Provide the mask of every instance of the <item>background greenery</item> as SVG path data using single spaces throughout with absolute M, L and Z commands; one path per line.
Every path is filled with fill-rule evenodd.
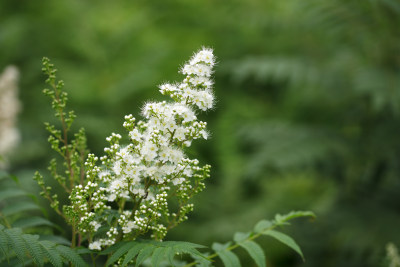
M 34 193 L 40 191 L 31 178 L 36 169 L 45 169 L 52 155 L 42 121 L 53 121 L 49 102 L 40 92 L 45 83 L 41 70 L 41 58 L 46 55 L 55 63 L 70 95 L 70 106 L 79 115 L 74 127 L 86 127 L 91 151 L 101 155 L 107 136 L 113 131 L 123 133 L 123 115 L 131 113 L 137 116 L 144 100 L 161 98 L 156 86 L 162 82 L 182 79 L 176 70 L 192 53 L 203 45 L 213 47 L 219 62 L 215 73 L 217 105 L 215 110 L 201 116 L 209 123 L 212 139 L 194 146 L 190 155 L 214 166 L 207 190 L 196 199 L 195 211 L 189 220 L 168 235 L 170 240 L 186 240 L 207 245 L 215 241 L 230 241 L 233 232 L 249 230 L 258 220 L 295 209 L 312 210 L 319 216 L 314 223 L 302 222 L 290 228 L 290 234 L 297 239 L 305 254 L 306 262 L 285 247 L 267 240 L 263 243 L 270 266 L 383 266 L 384 248 L 388 241 L 400 245 L 400 93 L 400 2 L 396 0 L 266 1 L 262 0 L 202 1 L 171 0 L 159 1 L 56 1 L 2 0 L 0 6 L 0 70 L 12 63 L 21 70 L 20 93 L 24 108 L 18 121 L 23 141 L 12 156 L 10 171 L 23 181 L 23 186 Z M 252 261 L 243 254 L 243 266 L 251 266 Z M 56 215 L 52 215 L 52 222 L 63 223 Z

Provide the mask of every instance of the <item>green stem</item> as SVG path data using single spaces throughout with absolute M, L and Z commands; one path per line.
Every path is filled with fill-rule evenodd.
M 96 267 L 96 257 L 92 254 L 94 253 L 91 253 L 91 257 L 93 264 L 94 267 Z
M 75 220 L 73 221 L 72 230 L 72 234 L 71 247 L 74 248 L 76 244 L 75 245 L 76 241 L 76 233 L 75 224 Z
M 70 177 L 70 190 L 72 190 L 74 186 L 74 172 L 72 168 L 71 163 L 70 152 L 68 146 L 68 128 L 67 128 L 64 116 L 63 107 L 59 107 L 60 120 L 62 125 L 63 138 L 62 142 L 64 143 L 65 149 L 65 157 Z M 55 92 L 55 97 L 57 102 L 60 103 L 60 94 L 58 89 L 57 91 L 57 87 L 54 81 L 51 85 L 53 88 Z
M 225 251 L 230 251 L 235 249 L 241 245 L 239 243 L 250 241 L 255 239 L 259 237 L 269 231 L 277 227 L 279 225 L 273 225 L 261 232 L 250 236 L 246 239 L 245 240 L 230 246 L 231 247 L 226 248 Z M 210 260 L 218 256 L 218 253 L 215 253 L 211 255 L 205 258 Z M 184 267 L 188 267 L 193 266 L 199 262 L 197 261 L 195 261 L 188 264 L 184 265 Z

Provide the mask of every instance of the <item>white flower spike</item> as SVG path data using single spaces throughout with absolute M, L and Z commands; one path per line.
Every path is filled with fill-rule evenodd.
M 125 146 L 120 146 L 121 135 L 113 133 L 107 140 L 111 145 L 103 150 L 108 154 L 100 158 L 102 166 L 95 165 L 99 158 L 90 153 L 86 163 L 87 185 L 75 187 L 70 197 L 72 205 L 67 208 L 72 218 L 80 218 L 79 229 L 82 233 L 88 233 L 89 249 L 99 250 L 120 240 L 132 240 L 150 231 L 153 239 L 162 240 L 170 229 L 187 219 L 187 214 L 194 209 L 190 199 L 205 188 L 203 180 L 209 177 L 210 165 L 199 167 L 197 159 L 188 159 L 183 149 L 190 146 L 194 139 L 207 139 L 209 135 L 206 129 L 206 122 L 199 121 L 196 115 L 198 111 L 212 108 L 214 104 L 211 75 L 216 60 L 211 49 L 203 48 L 192 57 L 181 69 L 181 73 L 187 75 L 181 83 L 170 84 L 166 83 L 159 86 L 161 94 L 172 97 L 173 101 L 149 102 L 143 106 L 142 113 L 145 120 L 137 122 L 132 115 L 125 116 L 124 127 L 128 130 L 131 143 Z M 104 235 L 97 234 L 98 229 L 107 229 Z

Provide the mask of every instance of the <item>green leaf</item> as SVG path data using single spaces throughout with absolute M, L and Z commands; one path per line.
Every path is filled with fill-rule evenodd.
M 165 254 L 168 260 L 168 261 L 171 265 L 172 267 L 173 265 L 174 260 L 175 252 L 172 247 L 167 247 L 165 251 Z
M 165 245 L 169 246 L 174 245 L 172 246 L 174 253 L 186 253 L 192 255 L 197 255 L 197 256 L 205 258 L 203 254 L 199 252 L 196 248 L 205 248 L 205 247 L 201 245 L 188 242 L 172 241 L 165 241 L 167 242 L 162 242 L 166 244 Z
M 15 257 L 11 259 L 4 265 L 0 265 L 2 267 L 11 267 L 9 266 L 15 267 L 19 267 L 32 266 L 31 263 L 34 262 L 30 259 L 27 259 L 22 263 L 16 258 Z
M 226 267 L 240 267 L 241 265 L 239 260 L 237 256 L 232 252 L 226 249 L 230 246 L 230 241 L 229 243 L 222 245 L 224 244 L 215 243 L 212 245 L 212 249 L 215 250 L 218 255 L 219 256 Z
M 266 220 L 262 220 L 260 221 L 255 225 L 254 230 L 255 233 L 260 233 L 264 231 L 274 225 L 273 224 L 271 221 Z
M 63 237 L 59 236 L 51 235 L 40 235 L 40 240 L 45 240 L 50 241 L 57 244 L 69 246 L 71 245 L 71 242 Z
M 78 255 L 90 254 L 93 252 L 89 249 L 84 247 L 78 247 L 76 248 L 75 249 L 76 253 L 80 254 Z
M 155 249 L 152 255 L 152 259 L 151 260 L 152 266 L 159 266 L 160 263 L 164 257 L 166 250 L 166 248 L 164 247 L 159 247 Z
M 135 245 L 135 243 L 133 242 L 128 242 L 130 243 L 125 243 L 113 253 L 106 263 L 106 266 L 109 266 L 115 262 L 121 257 Z
M 107 248 L 98 254 L 103 255 L 107 255 L 112 253 L 116 251 L 123 246 L 129 242 L 123 241 L 121 242 L 119 242 Z
M 23 212 L 34 210 L 40 210 L 40 208 L 35 204 L 31 202 L 18 202 L 6 206 L 1 212 L 3 216 L 8 216 L 13 215 L 18 213 Z
M 251 234 L 250 232 L 246 233 L 236 232 L 238 233 L 235 233 L 234 237 L 234 241 L 238 243 L 241 242 L 242 242 L 249 238 Z
M 56 245 L 56 250 L 69 262 L 73 264 L 74 266 L 79 267 L 83 266 L 87 266 L 87 265 L 83 260 L 74 250 L 69 247 L 64 246 L 62 245 L 58 245 L 57 247 Z
M 12 224 L 12 227 L 20 228 L 25 229 L 23 228 L 28 228 L 33 227 L 46 225 L 47 226 L 53 226 L 54 224 L 48 220 L 41 217 L 35 216 L 26 218 L 23 218 L 18 220 Z
M 40 246 L 41 245 L 44 252 L 46 256 L 52 264 L 56 267 L 62 267 L 62 258 L 58 252 L 55 248 L 56 245 L 53 243 L 49 241 L 44 240 L 39 242 Z
M 155 248 L 153 245 L 151 245 L 144 247 L 139 253 L 139 254 L 136 260 L 136 267 L 138 266 L 146 259 L 152 254 Z
M 5 229 L 3 225 L 0 224 L 0 249 L 3 254 L 3 255 L 7 257 L 8 248 L 9 246 L 8 239 L 3 230 Z
M 12 228 L 14 229 L 6 229 L 4 232 L 8 239 L 8 243 L 10 244 L 12 249 L 15 253 L 18 259 L 23 263 L 25 259 L 25 252 L 26 250 L 25 243 L 21 236 L 22 234 L 21 230 L 17 228 Z
M 22 190 L 14 188 L 7 188 L 7 189 L 0 191 L 0 201 L 4 201 L 6 199 L 18 197 L 25 196 L 28 194 Z
M 200 257 L 196 255 L 192 255 L 193 259 L 197 262 L 196 265 L 198 267 L 207 267 L 212 266 L 211 261 L 212 260 L 206 259 L 204 258 L 210 255 L 208 254 L 210 253 L 206 253 L 201 257 Z
M 258 244 L 253 241 L 246 241 L 238 244 L 245 249 L 254 260 L 259 267 L 265 267 L 266 265 L 266 258 L 264 253 L 262 249 Z
M 300 248 L 296 242 L 289 236 L 283 233 L 273 230 L 269 230 L 264 233 L 264 234 L 273 237 L 284 244 L 295 250 L 302 258 L 304 262 L 304 257 L 302 252 Z
M 165 241 L 161 242 L 157 241 L 152 241 L 152 244 L 154 244 L 157 246 L 163 246 L 167 247 L 174 246 L 184 248 L 205 248 L 207 247 L 199 244 L 183 241 Z
M 141 243 L 137 243 L 131 248 L 130 248 L 128 252 L 125 256 L 125 258 L 122 264 L 122 266 L 126 266 L 139 252 L 146 244 Z
M 293 211 L 285 215 L 283 215 L 277 214 L 275 217 L 275 221 L 277 225 L 285 224 L 286 222 L 295 218 L 304 217 L 310 217 L 314 218 L 316 217 L 314 213 L 310 211 Z
M 39 236 L 37 235 L 33 235 L 26 234 L 22 235 L 23 240 L 24 238 L 25 244 L 31 256 L 34 263 L 39 266 L 43 266 L 44 261 L 43 260 L 45 257 L 43 251 L 40 246 L 38 240 L 39 240 Z

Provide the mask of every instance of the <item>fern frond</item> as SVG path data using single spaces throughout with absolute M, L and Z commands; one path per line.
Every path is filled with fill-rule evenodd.
M 152 255 L 156 249 L 155 247 L 151 246 L 147 246 L 140 250 L 140 251 L 136 259 L 136 263 L 135 265 L 136 267 L 140 266 L 141 263 Z
M 40 243 L 41 247 L 45 254 L 48 259 L 53 266 L 58 267 L 62 267 L 62 258 L 55 248 L 56 244 L 53 243 L 49 241 L 41 241 Z
M 24 190 L 20 188 L 18 178 L 1 171 L 0 176 L 1 187 L 4 189 L 0 191 L 0 220 L 8 227 L 27 229 L 40 226 L 41 227 L 45 226 L 47 227 L 56 228 L 61 231 L 63 231 L 62 229 L 41 216 L 46 215 L 44 208 L 39 207 L 37 198 Z M 31 216 L 27 217 L 28 212 Z
M 249 79 L 253 79 L 257 82 L 264 83 L 269 81 L 282 82 L 288 81 L 289 83 L 297 85 L 302 84 L 315 84 L 320 82 L 321 76 L 316 68 L 310 67 L 310 64 L 305 64 L 304 60 L 300 58 L 292 58 L 278 57 L 274 58 L 270 57 L 248 57 L 242 60 L 230 63 L 234 67 L 229 70 L 236 82 L 241 82 Z
M 55 249 L 64 259 L 68 259 L 68 262 L 70 262 L 75 266 L 86 266 L 86 264 L 80 256 L 72 249 L 70 247 L 57 245 L 55 248 Z
M 46 225 L 47 226 L 56 227 L 52 222 L 48 220 L 38 216 L 31 216 L 33 217 L 26 218 L 22 218 L 12 223 L 12 227 L 24 229 L 25 228 L 29 228 Z
M 297 167 L 314 164 L 318 160 L 320 160 L 333 153 L 341 153 L 347 150 L 339 135 L 335 135 L 321 128 L 293 125 L 277 121 L 275 122 L 267 122 L 255 125 L 245 125 L 239 133 L 240 138 L 243 140 L 243 145 L 247 147 L 253 147 L 254 151 L 248 155 L 248 163 L 246 167 L 246 173 L 252 177 L 259 176 L 264 171 L 266 167 L 272 167 L 284 170 Z
M 27 193 L 24 191 L 20 189 L 14 188 L 7 188 L 1 191 L 0 192 L 0 201 L 3 201 L 7 199 L 13 198 L 17 198 L 23 196 L 27 196 Z
M 53 235 L 40 235 L 40 239 L 41 241 L 44 240 L 50 241 L 52 242 L 60 245 L 71 246 L 71 242 L 65 238 L 61 236 Z
M 138 244 L 135 246 L 130 248 L 123 261 L 122 266 L 125 266 L 137 256 L 140 251 L 144 246 L 144 244 Z
M 4 231 L 5 234 L 8 239 L 8 243 L 10 246 L 12 250 L 16 255 L 19 261 L 24 262 L 26 247 L 25 243 L 22 237 L 22 232 L 20 229 L 16 228 L 11 228 L 13 229 L 8 229 Z
M 66 246 L 47 240 L 39 240 L 39 235 L 24 234 L 21 229 L 15 228 L 7 229 L 2 225 L 0 225 L 0 247 L 1 253 L 0 255 L 3 260 L 0 259 L 0 263 L 6 259 L 11 261 L 7 264 L 12 264 L 12 266 L 16 266 L 16 262 L 12 261 L 16 258 L 23 266 L 31 262 L 38 266 L 43 266 L 46 261 L 57 267 L 59 266 L 63 266 L 63 262 L 67 263 L 71 263 L 75 266 L 87 266 L 83 259 L 72 249 Z
M 180 254 L 188 254 L 194 257 L 200 257 L 206 260 L 205 256 L 196 249 L 200 248 L 204 248 L 204 246 L 188 242 L 172 241 L 166 241 L 162 242 L 154 241 L 133 241 L 129 242 L 121 242 L 105 250 L 101 254 L 103 255 L 112 253 L 105 266 L 109 266 L 120 260 L 121 266 L 127 266 L 131 262 L 135 260 L 135 265 L 138 266 L 150 257 L 153 266 L 155 266 L 164 260 L 168 260 L 169 264 L 173 264 L 175 255 Z
M 34 235 L 26 235 L 28 234 L 22 236 L 25 242 L 27 248 L 31 256 L 34 263 L 39 266 L 43 266 L 44 261 L 42 260 L 45 258 L 44 253 L 41 248 L 38 241 L 39 237 L 40 236 Z
M 40 210 L 40 207 L 35 204 L 31 202 L 23 201 L 19 201 L 21 202 L 15 202 L 12 204 L 8 205 L 0 211 L 2 215 L 7 217 L 10 216 L 20 213 L 26 212 L 29 211 Z

